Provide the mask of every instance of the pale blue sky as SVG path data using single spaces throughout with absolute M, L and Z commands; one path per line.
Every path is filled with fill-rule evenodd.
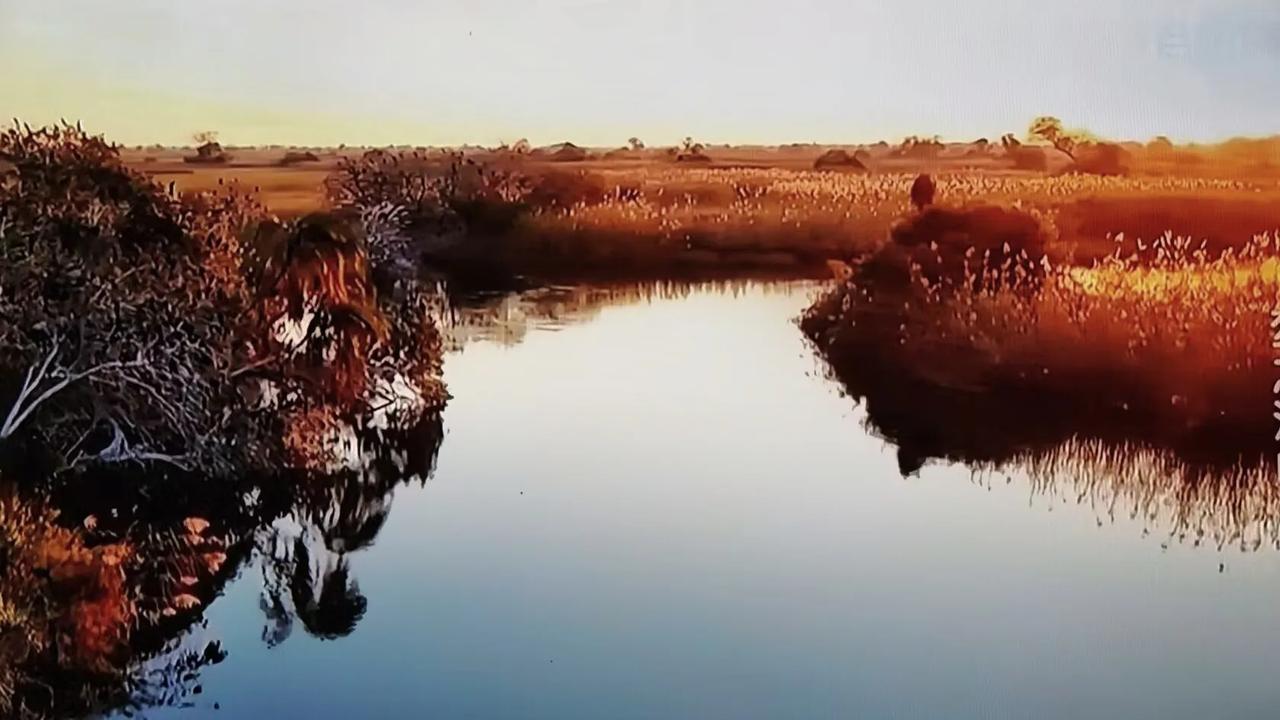
M 366 0 L 362 2 L 240 0 L 200 3 L 178 0 L 0 0 L 0 115 L 41 123 L 67 116 L 124 143 L 187 142 L 194 130 L 218 129 L 228 143 L 487 143 L 528 137 L 537 144 L 568 139 L 585 145 L 619 145 L 632 134 L 662 144 L 690 134 L 711 142 L 867 141 L 919 133 L 962 139 L 1024 130 L 1033 115 L 1050 114 L 1110 137 L 1146 139 L 1161 132 L 1186 141 L 1280 133 L 1280 1 L 1262 0 L 882 1 L 614 0 Z

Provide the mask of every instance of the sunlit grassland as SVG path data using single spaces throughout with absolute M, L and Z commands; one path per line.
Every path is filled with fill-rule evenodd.
M 578 201 L 565 207 L 536 208 L 517 228 L 512 245 L 559 258 L 592 258 L 600 262 L 701 262 L 706 264 L 743 259 L 754 252 L 762 264 L 819 266 L 823 259 L 850 259 L 876 250 L 884 241 L 893 222 L 909 209 L 907 195 L 914 173 L 866 174 L 758 169 L 693 169 L 656 166 L 605 172 L 590 179 L 602 188 L 602 198 Z M 1037 215 L 1052 232 L 1051 252 L 1057 259 L 1093 258 L 1110 250 L 1106 234 L 1151 225 L 1154 206 L 1187 198 L 1216 199 L 1218 205 L 1207 213 L 1274 195 L 1274 190 L 1237 180 L 1197 178 L 1115 177 L 956 172 L 938 176 L 940 202 L 955 205 L 983 202 L 1018 207 Z M 1274 230 L 1280 219 L 1254 213 L 1236 220 L 1231 229 L 1242 241 L 1256 233 Z M 1108 200 L 1100 209 L 1088 203 L 1100 198 Z

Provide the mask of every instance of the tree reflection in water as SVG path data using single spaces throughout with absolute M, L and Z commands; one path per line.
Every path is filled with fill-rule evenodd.
M 410 430 L 371 434 L 361 439 L 361 455 L 366 461 L 361 468 L 331 476 L 298 478 L 296 499 L 289 512 L 258 533 L 257 543 L 262 560 L 263 588 L 261 607 L 266 620 L 262 637 L 273 648 L 289 638 L 296 620 L 313 637 L 330 640 L 351 634 L 369 607 L 352 572 L 348 556 L 371 545 L 384 525 L 391 508 L 396 487 L 405 482 L 425 482 L 433 470 L 443 432 L 439 417 L 431 417 Z
M 87 476 L 68 486 L 28 497 L 0 487 L 0 496 L 0 717 L 78 717 L 103 712 L 190 705 L 201 691 L 200 670 L 227 657 L 221 645 L 207 635 L 203 612 L 233 578 L 257 562 L 263 575 L 264 640 L 273 647 L 287 639 L 295 623 L 312 636 L 329 640 L 353 633 L 369 606 L 351 570 L 350 556 L 373 543 L 388 517 L 396 488 L 404 482 L 425 482 L 433 472 L 443 433 L 440 415 L 430 414 L 408 429 L 365 432 L 359 439 L 361 467 L 335 475 L 298 474 L 230 483 L 191 477 L 158 477 L 145 484 L 124 475 Z

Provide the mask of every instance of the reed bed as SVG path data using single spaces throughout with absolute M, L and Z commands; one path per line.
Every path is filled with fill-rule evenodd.
M 1280 249 L 1273 234 L 1256 235 L 1237 249 L 1211 255 L 1200 243 L 1168 234 L 1130 254 L 1117 252 L 1087 267 L 1050 266 L 1034 288 L 1015 282 L 976 288 L 971 276 L 954 283 L 929 283 L 917 272 L 908 288 L 877 292 L 875 278 L 857 273 L 818 301 L 801 322 L 837 375 L 862 396 L 889 392 L 870 385 L 869 374 L 888 386 L 914 388 L 903 397 L 938 397 L 958 415 L 936 421 L 930 432 L 948 434 L 947 422 L 985 426 L 980 452 L 962 442 L 953 456 L 962 460 L 1005 460 L 1030 445 L 1047 448 L 1080 432 L 1087 438 L 1139 442 L 1177 450 L 1184 459 L 1229 463 L 1242 459 L 1253 462 L 1274 454 L 1271 387 L 1280 376 L 1274 366 L 1270 318 L 1280 296 Z M 903 407 L 892 398 L 894 421 L 901 427 Z M 943 441 L 933 448 L 939 455 L 956 448 Z M 917 428 L 908 422 L 898 433 L 908 436 Z M 1005 448 L 998 442 L 1002 432 L 1011 437 Z
M 848 259 L 873 252 L 882 245 L 894 220 L 909 210 L 908 190 L 916 174 L 910 173 L 859 174 L 755 168 L 674 168 L 665 166 L 602 171 L 579 178 L 598 190 L 568 204 L 537 205 L 521 221 L 506 249 L 557 261 L 615 265 L 677 263 L 750 263 L 820 269 L 825 259 Z M 950 205 L 989 201 L 1036 212 L 1059 240 L 1075 243 L 1079 238 L 1058 238 L 1056 219 L 1060 207 L 1090 197 L 1136 198 L 1198 196 L 1246 197 L 1264 189 L 1236 179 L 948 172 L 938 177 L 939 194 Z

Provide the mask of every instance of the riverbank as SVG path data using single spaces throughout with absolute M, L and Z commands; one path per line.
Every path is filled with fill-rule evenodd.
M 1210 256 L 1185 239 L 1158 238 L 1143 256 L 1118 255 L 1087 268 L 1052 265 L 1032 288 L 999 285 L 976 288 L 969 282 L 927 282 L 915 265 L 908 280 L 889 279 L 870 261 L 819 299 L 805 314 L 800 326 L 850 393 L 866 401 L 872 421 L 898 446 L 904 472 L 913 471 L 930 458 L 999 465 L 1032 449 L 1043 453 L 1068 440 L 1136 444 L 1173 452 L 1186 462 L 1219 467 L 1275 465 L 1268 398 L 1275 376 L 1269 321 L 1280 292 L 1280 263 L 1274 238 L 1263 234 L 1229 255 Z

